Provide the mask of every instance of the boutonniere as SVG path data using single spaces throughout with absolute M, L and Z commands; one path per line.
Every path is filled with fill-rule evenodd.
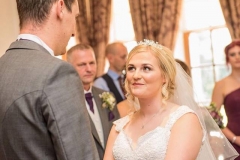
M 215 103 L 211 102 L 210 106 L 207 107 L 208 110 L 210 114 L 215 121 L 219 127 L 219 128 L 223 129 L 224 127 L 223 121 L 223 117 L 221 113 L 219 112 L 221 111 L 218 111 L 215 105 Z
M 116 100 L 114 96 L 109 92 L 104 92 L 101 94 L 99 94 L 100 99 L 101 97 L 103 104 L 102 102 L 102 107 L 104 108 L 108 108 L 111 112 L 113 110 L 116 104 Z

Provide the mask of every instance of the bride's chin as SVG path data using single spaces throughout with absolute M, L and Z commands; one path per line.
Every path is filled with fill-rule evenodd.
M 144 95 L 143 93 L 136 92 L 132 92 L 132 95 L 137 98 L 141 98 L 145 96 Z

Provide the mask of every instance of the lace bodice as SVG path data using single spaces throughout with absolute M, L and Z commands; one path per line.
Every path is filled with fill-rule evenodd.
M 164 127 L 159 126 L 153 130 L 148 132 L 140 137 L 138 140 L 137 145 L 134 149 L 131 144 L 132 140 L 126 135 L 123 129 L 126 124 L 130 121 L 130 117 L 128 116 L 122 118 L 114 122 L 115 126 L 116 124 L 116 129 L 119 133 L 115 141 L 113 148 L 113 155 L 115 160 L 157 160 L 164 160 L 167 148 L 167 147 L 171 132 L 171 129 L 173 125 L 179 118 L 185 114 L 190 112 L 194 113 L 189 107 L 185 106 L 181 106 L 175 110 L 170 116 L 168 120 L 168 121 Z

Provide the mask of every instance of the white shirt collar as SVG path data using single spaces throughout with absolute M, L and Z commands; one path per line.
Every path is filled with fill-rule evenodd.
M 21 39 L 25 39 L 33 41 L 37 43 L 43 47 L 53 56 L 54 56 L 54 52 L 53 51 L 45 42 L 41 40 L 38 36 L 30 34 L 20 34 L 19 36 L 18 34 L 17 40 Z
M 84 94 L 88 93 L 92 93 L 92 87 L 91 85 L 88 91 L 87 92 L 84 88 Z

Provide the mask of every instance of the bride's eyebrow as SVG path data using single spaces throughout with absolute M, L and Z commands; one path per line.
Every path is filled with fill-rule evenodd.
M 128 64 L 127 67 L 131 66 L 135 66 L 132 64 Z
M 152 68 L 153 65 L 149 63 L 144 63 L 140 65 L 143 66 L 151 66 Z M 134 64 L 128 64 L 127 67 L 129 67 L 136 66 Z
M 152 64 L 148 63 L 144 63 L 141 65 L 145 65 L 152 66 Z

